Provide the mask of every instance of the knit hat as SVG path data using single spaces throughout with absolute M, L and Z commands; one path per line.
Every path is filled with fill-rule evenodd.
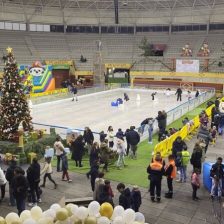
M 135 191 L 139 190 L 139 188 L 136 184 L 135 186 L 134 184 L 133 189 Z

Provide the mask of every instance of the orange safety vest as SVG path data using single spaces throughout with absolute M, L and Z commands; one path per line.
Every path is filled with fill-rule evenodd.
M 175 162 L 173 159 L 171 162 L 170 160 L 168 164 L 165 169 L 166 171 L 167 169 L 171 164 L 173 167 L 173 169 L 171 174 L 171 178 L 174 178 L 172 179 L 176 178 L 176 174 L 177 170 L 176 169 Z
M 152 170 L 161 171 L 163 167 L 163 165 L 159 162 L 157 161 L 153 161 L 150 165 L 150 166 Z

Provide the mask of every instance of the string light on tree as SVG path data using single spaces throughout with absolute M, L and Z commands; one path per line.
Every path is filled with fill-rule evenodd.
M 31 118 L 28 105 L 27 98 L 24 92 L 24 86 L 21 78 L 19 74 L 17 64 L 13 53 L 13 49 L 9 46 L 6 50 L 7 52 L 4 70 L 2 87 L 1 92 L 2 90 L 2 96 L 0 104 L 1 111 L 0 116 L 0 138 L 3 140 L 15 140 L 18 135 L 18 128 L 20 123 L 22 122 L 24 131 L 30 131 L 33 129 L 31 121 L 32 121 L 32 116 Z

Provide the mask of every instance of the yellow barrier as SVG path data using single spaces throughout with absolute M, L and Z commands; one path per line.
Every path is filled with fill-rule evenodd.
M 190 134 L 191 134 L 200 126 L 200 122 L 199 115 L 198 115 L 192 119 L 193 123 L 191 125 L 187 125 L 183 126 L 181 130 L 172 135 L 168 138 L 160 142 L 155 146 L 154 150 L 154 154 L 157 154 L 155 153 L 160 152 L 162 157 L 166 157 L 171 153 L 172 149 L 173 143 L 178 136 L 179 136 L 183 139 L 184 139 L 188 138 Z M 205 110 L 208 116 L 210 117 L 211 115 L 212 108 L 215 106 L 213 105 L 211 106 Z M 224 96 L 221 100 L 221 101 L 224 100 Z
M 58 89 L 50 91 L 48 91 L 40 93 L 32 93 L 30 94 L 31 98 L 39 97 L 43 96 L 54 95 L 52 94 L 67 93 L 68 91 L 68 89 L 66 88 L 62 88 L 64 89 Z

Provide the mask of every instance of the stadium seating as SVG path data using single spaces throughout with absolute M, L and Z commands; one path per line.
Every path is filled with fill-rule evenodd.
M 0 50 L 5 51 L 6 46 L 11 46 L 14 50 L 18 63 L 23 64 L 31 64 L 35 61 L 38 60 L 42 61 L 46 59 L 74 59 L 76 66 L 79 70 L 93 70 L 94 59 L 97 48 L 97 41 L 101 39 L 102 45 L 102 53 L 105 63 L 127 63 L 134 64 L 133 70 L 152 70 L 169 71 L 172 66 L 172 58 L 176 58 L 180 57 L 182 49 L 188 42 L 193 52 L 193 57 L 196 57 L 204 41 L 207 41 L 211 52 L 210 57 L 217 60 L 209 64 L 212 71 L 220 71 L 217 58 L 220 58 L 223 53 L 222 49 L 223 45 L 223 35 L 219 34 L 213 34 L 205 35 L 200 33 L 198 34 L 174 34 L 170 35 L 157 33 L 153 34 L 149 33 L 143 33 L 134 35 L 130 34 L 104 34 L 100 35 L 96 34 L 72 34 L 50 33 L 6 31 L 0 31 Z M 141 56 L 142 52 L 139 48 L 139 45 L 143 37 L 147 37 L 148 41 L 153 44 L 153 43 L 166 44 L 167 48 L 163 57 L 150 57 L 146 60 Z M 80 56 L 83 55 L 88 61 L 84 63 L 80 62 Z M 4 65 L 2 60 L 0 63 L 0 70 Z

